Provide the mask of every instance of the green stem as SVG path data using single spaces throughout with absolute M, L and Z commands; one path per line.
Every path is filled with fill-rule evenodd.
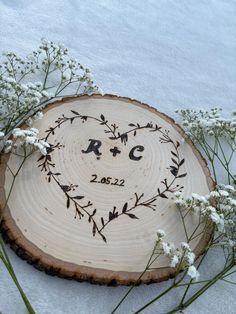
M 167 313 L 168 314 L 176 313 L 177 312 L 181 310 L 185 309 L 191 304 L 208 289 L 219 280 L 221 279 L 223 275 L 227 273 L 229 270 L 235 266 L 235 262 L 233 261 L 216 276 L 212 279 L 205 285 L 194 294 L 184 303 L 179 305 L 172 310 Z
M 236 282 L 232 282 L 232 281 L 221 278 L 222 281 L 235 285 L 236 285 Z
M 144 306 L 134 313 L 134 314 L 138 314 L 139 313 L 145 309 L 153 303 L 155 302 L 170 291 L 177 286 L 173 285 L 171 285 L 170 287 L 165 290 L 159 295 L 152 300 L 148 303 L 144 305 Z
M 227 277 L 236 272 L 236 270 L 233 271 L 227 274 L 222 277 L 223 278 Z
M 115 307 L 111 313 L 112 314 L 114 314 L 120 306 L 131 292 L 143 276 L 146 272 L 156 259 L 156 258 L 152 261 L 151 261 L 154 254 L 155 254 L 156 246 L 157 245 L 155 245 L 151 255 L 145 268 L 144 271 L 143 271 L 135 282 L 135 284 L 131 286 L 129 290 L 128 290 L 124 296 L 119 302 L 116 307 Z
M 0 243 L 3 254 L 0 253 L 0 258 L 4 264 L 7 270 L 14 282 L 17 288 L 20 293 L 24 303 L 27 309 L 29 314 L 35 314 L 35 312 L 29 301 L 20 284 L 16 276 L 9 258 L 4 247 L 4 244 L 1 235 L 0 236 Z
M 20 293 L 24 303 L 27 309 L 29 314 L 35 314 L 35 312 L 32 307 L 19 282 L 17 278 L 12 265 L 5 249 L 3 240 L 1 234 L 0 235 L 0 248 L 1 246 L 0 254 L 0 258 L 4 264 L 8 272 L 15 284 L 17 288 Z M 33 152 L 33 151 L 27 155 L 26 156 L 26 151 L 24 148 L 24 156 L 22 161 L 15 174 L 11 171 L 13 178 L 8 195 L 4 206 L 2 210 L 2 213 L 4 209 L 5 209 L 10 197 L 15 181 L 15 180 L 23 165 L 25 161 Z M 1 223 L 3 216 L 1 213 L 0 219 L 0 223 Z
M 228 180 L 228 184 L 229 184 L 231 183 L 230 178 L 229 162 L 229 159 L 228 161 L 224 152 L 224 150 L 221 144 L 219 139 L 217 138 L 218 143 L 223 157 L 224 159 L 225 164 L 227 172 Z
M 180 302 L 180 306 L 183 303 L 190 288 L 190 287 L 193 283 L 193 279 L 191 279 L 187 285 L 186 289 L 185 290 L 182 298 Z M 201 259 L 197 267 L 197 271 L 199 269 L 202 263 L 206 256 L 208 251 L 209 251 L 210 247 L 210 243 L 212 243 L 212 239 L 211 241 L 208 245 L 204 254 L 201 258 Z
M 234 178 L 233 174 L 231 174 L 231 173 L 225 164 L 225 162 L 219 157 L 220 156 L 216 154 L 210 145 L 206 142 L 206 144 L 210 150 L 211 150 L 213 154 L 215 154 L 218 160 L 224 169 L 226 170 L 230 177 L 233 181 L 233 183 L 235 179 Z M 214 167 L 213 163 L 211 161 L 212 166 Z

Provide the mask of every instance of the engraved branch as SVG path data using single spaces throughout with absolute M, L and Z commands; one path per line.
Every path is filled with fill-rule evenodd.
M 163 198 L 168 199 L 168 193 L 173 193 L 182 189 L 184 187 L 175 183 L 178 178 L 186 177 L 187 173 L 180 173 L 181 166 L 184 164 L 185 160 L 180 158 L 179 151 L 179 147 L 180 145 L 178 141 L 175 142 L 170 138 L 168 130 L 163 130 L 162 127 L 151 122 L 141 126 L 139 123 L 131 123 L 128 125 L 131 129 L 125 132 L 120 133 L 116 124 L 109 124 L 102 113 L 99 118 L 90 116 L 81 115 L 77 111 L 71 110 L 73 116 L 67 118 L 64 114 L 55 121 L 55 126 L 46 130 L 47 135 L 43 140 L 48 141 L 49 137 L 54 135 L 57 128 L 60 128 L 62 124 L 68 122 L 73 123 L 75 119 L 82 120 L 82 124 L 88 120 L 94 120 L 105 127 L 104 133 L 108 134 L 110 140 L 116 140 L 120 139 L 123 144 L 126 145 L 130 135 L 136 136 L 138 131 L 145 129 L 149 130 L 149 132 L 158 132 L 160 135 L 159 139 L 160 143 L 172 145 L 171 156 L 171 164 L 168 168 L 173 177 L 169 183 L 166 178 L 161 181 L 162 189 L 157 188 L 157 193 L 152 197 L 145 200 L 143 192 L 141 195 L 134 194 L 134 204 L 130 206 L 126 201 L 119 211 L 115 205 L 109 212 L 107 218 L 101 217 L 99 226 L 95 219 L 97 211 L 96 207 L 93 210 L 93 203 L 89 201 L 83 205 L 81 201 L 85 197 L 74 192 L 78 190 L 78 185 L 70 184 L 61 184 L 59 178 L 62 174 L 58 172 L 54 172 L 55 164 L 52 160 L 52 152 L 56 149 L 61 149 L 62 145 L 58 143 L 54 145 L 50 144 L 46 156 L 41 156 L 38 160 L 41 171 L 46 171 L 48 182 L 54 181 L 65 195 L 67 208 L 74 207 L 75 213 L 74 218 L 78 217 L 80 219 L 86 216 L 88 218 L 88 222 L 92 224 L 92 233 L 94 237 L 98 233 L 105 243 L 107 238 L 103 235 L 103 231 L 108 224 L 121 216 L 127 216 L 132 219 L 140 219 L 132 212 L 137 208 L 141 206 L 151 209 L 155 211 L 157 206 L 156 202 L 158 198 Z

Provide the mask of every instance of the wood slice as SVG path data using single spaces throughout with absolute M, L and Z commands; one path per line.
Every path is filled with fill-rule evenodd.
M 171 241 L 177 246 L 186 239 L 182 223 L 177 209 L 173 201 L 173 192 L 179 190 L 187 197 L 193 192 L 205 195 L 215 187 L 204 159 L 191 142 L 182 143 L 183 131 L 172 119 L 152 108 L 135 100 L 109 95 L 102 96 L 94 95 L 63 99 L 47 106 L 44 112 L 44 118 L 35 122 L 34 127 L 39 129 L 41 138 L 45 139 L 51 146 L 46 156 L 40 158 L 40 153 L 36 152 L 27 159 L 17 177 L 7 206 L 3 212 L 3 232 L 17 253 L 40 269 L 52 274 L 107 284 L 132 284 L 144 269 L 155 243 L 157 229 L 164 229 L 167 235 L 166 240 Z M 7 161 L 13 170 L 18 168 L 22 158 L 11 153 L 1 165 L 1 199 L 2 208 L 8 194 L 12 180 L 11 172 L 5 166 Z M 146 273 L 140 282 L 157 282 L 168 278 L 174 274 L 174 269 L 169 268 L 167 261 L 164 257 L 156 261 L 157 270 Z M 210 237 L 210 233 L 200 238 L 196 238 L 191 244 L 197 255 L 201 253 Z M 196 226 L 198 218 L 191 214 L 187 221 L 187 228 L 190 233 Z

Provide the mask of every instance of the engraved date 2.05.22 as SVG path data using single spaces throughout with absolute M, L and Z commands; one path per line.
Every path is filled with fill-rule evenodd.
M 99 183 L 103 184 L 112 185 L 123 187 L 124 187 L 125 180 L 123 179 L 119 179 L 110 177 L 106 177 L 98 178 L 98 175 L 94 174 L 92 174 L 92 178 L 93 177 L 90 181 L 90 182 L 95 183 Z

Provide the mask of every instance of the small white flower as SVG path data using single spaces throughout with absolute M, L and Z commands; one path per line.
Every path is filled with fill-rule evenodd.
M 187 250 L 190 251 L 191 250 L 189 244 L 185 242 L 183 242 L 181 243 L 181 247 L 183 250 Z
M 97 88 L 97 92 L 103 96 L 105 95 L 104 91 L 100 88 Z
M 13 142 L 11 141 L 13 140 L 7 140 L 6 142 L 5 140 L 4 147 L 4 153 L 9 153 L 11 151 Z
M 27 125 L 30 126 L 34 123 L 33 122 L 32 118 L 28 118 L 26 122 Z
M 0 131 L 0 139 L 4 137 L 6 135 L 4 133 Z
M 49 96 L 48 92 L 44 91 L 42 91 L 41 95 L 42 93 L 42 97 L 43 96 L 47 98 L 48 98 L 48 94 Z
M 37 149 L 38 148 L 42 155 L 46 155 L 47 153 L 46 147 L 40 143 L 39 142 L 34 144 L 34 145 Z
M 169 267 L 176 267 L 177 263 L 178 265 L 179 259 L 177 255 L 174 255 L 171 260 L 169 265 L 171 266 Z
M 48 143 L 42 140 L 41 139 L 40 143 L 47 148 L 51 147 L 50 146 Z
M 178 191 L 177 191 L 173 194 L 177 197 L 178 197 L 182 195 L 182 193 Z
M 187 274 L 193 279 L 197 281 L 200 275 L 200 274 L 197 270 L 194 265 L 191 265 L 188 269 L 188 270 Z
M 209 206 L 206 208 L 209 212 L 214 213 L 216 212 L 216 208 L 212 206 Z
M 14 138 L 26 137 L 25 136 L 25 134 L 24 130 L 22 130 L 18 128 L 14 129 L 12 133 Z
M 236 199 L 232 199 L 231 197 L 230 202 L 230 204 L 235 207 L 236 207 Z
M 11 77 L 6 77 L 4 78 L 6 82 L 7 81 L 9 83 L 16 83 L 15 79 L 14 79 Z
M 225 185 L 224 188 L 229 191 L 233 191 L 236 189 L 231 185 Z
M 42 98 L 42 94 L 37 91 L 34 91 L 33 93 L 34 97 L 39 98 L 39 99 Z
M 215 223 L 218 224 L 219 224 L 220 220 L 220 216 L 215 212 L 212 212 L 210 215 L 211 220 Z
M 214 134 L 213 130 L 209 130 L 211 131 L 208 131 L 208 133 L 210 136 L 214 136 Z
M 28 91 L 29 89 L 27 85 L 23 84 L 21 84 L 21 89 L 24 91 Z
M 35 128 L 31 128 L 30 131 L 34 133 L 36 135 L 38 135 L 39 131 L 39 130 Z
M 192 198 L 202 202 L 206 202 L 207 201 L 205 197 L 197 194 L 196 193 L 192 193 Z
M 161 238 L 165 236 L 166 234 L 162 229 L 158 229 L 160 230 L 157 230 L 157 234 L 159 238 Z
M 35 121 L 43 118 L 43 112 L 40 111 L 36 113 L 33 117 L 33 118 Z
M 220 196 L 224 196 L 225 197 L 229 196 L 229 193 L 227 191 L 223 190 L 219 190 L 219 192 Z
M 6 146 L 12 146 L 13 142 L 12 140 L 7 140 L 5 143 Z
M 192 265 L 194 262 L 195 258 L 195 254 L 192 252 L 188 252 L 186 256 L 187 261 L 189 265 Z
M 33 145 L 36 141 L 37 143 L 37 138 L 33 136 L 27 136 L 25 139 L 25 143 L 29 145 Z
M 183 206 L 185 203 L 185 201 L 181 199 L 177 199 L 176 201 L 175 199 L 175 204 L 179 206 Z
M 4 148 L 4 153 L 6 153 L 6 154 L 10 152 L 12 148 L 12 146 L 8 146 Z
M 216 197 L 216 198 L 220 196 L 220 194 L 216 191 L 211 191 L 210 194 L 211 197 Z
M 228 243 L 230 247 L 234 247 L 236 243 L 235 241 L 231 240 L 229 240 Z
M 164 242 L 160 243 L 162 244 L 162 248 L 163 250 L 165 255 L 167 255 L 167 256 L 171 254 L 171 245 L 170 247 L 169 243 Z
M 224 231 L 224 224 L 225 226 L 224 216 L 225 215 L 221 214 L 219 215 L 220 219 L 219 223 L 217 225 L 219 231 L 222 232 Z

